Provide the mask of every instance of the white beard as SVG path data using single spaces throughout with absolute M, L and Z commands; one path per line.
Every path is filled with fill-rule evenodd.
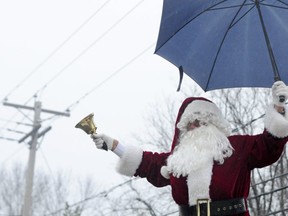
M 224 159 L 231 156 L 233 149 L 227 137 L 218 129 L 214 125 L 210 124 L 209 125 L 196 128 L 190 131 L 183 132 L 180 136 L 179 144 L 175 148 L 172 154 L 167 158 L 167 166 L 168 172 L 172 174 L 176 177 L 187 176 L 187 181 L 189 192 L 189 204 L 195 206 L 197 199 L 205 198 L 209 198 L 209 190 L 212 174 L 212 170 L 214 161 L 221 163 L 224 163 Z

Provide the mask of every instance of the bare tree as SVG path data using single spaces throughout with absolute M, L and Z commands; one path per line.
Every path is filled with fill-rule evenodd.
M 112 190 L 109 190 L 102 193 L 102 198 L 98 197 L 101 203 L 101 206 L 97 206 L 97 215 L 115 215 L 119 216 L 130 215 L 140 215 L 147 216 L 145 215 L 159 216 L 166 212 L 175 212 L 178 208 L 172 200 L 170 190 L 168 191 L 169 187 L 160 188 L 157 190 L 152 186 L 142 179 L 136 178 L 126 180 L 123 185 L 123 183 Z
M 86 207 L 88 207 L 88 203 L 84 202 L 78 202 L 80 200 L 84 200 L 91 195 L 96 193 L 95 188 L 96 188 L 92 181 L 88 178 L 84 180 L 78 180 L 75 178 L 71 177 L 71 174 L 60 172 L 54 175 L 48 174 L 38 171 L 35 172 L 33 191 L 33 215 L 38 216 L 38 215 L 69 216 L 79 216 L 85 212 Z M 16 164 L 10 169 L 6 169 L 2 166 L 0 173 L 1 180 L 0 185 L 0 214 L 11 215 L 22 215 L 22 209 L 24 197 L 25 179 L 25 170 L 22 165 Z M 77 205 L 69 205 L 77 202 Z
M 287 147 L 283 154 L 277 162 L 270 166 L 262 169 L 258 169 L 253 172 L 253 176 L 251 186 L 251 190 L 250 194 L 249 203 L 250 208 L 253 215 L 259 215 L 260 212 L 262 216 L 263 215 L 287 215 L 288 209 L 287 198 L 288 200 L 288 188 L 287 184 L 288 180 L 288 166 Z
M 25 176 L 24 175 L 23 168 L 19 165 L 15 166 L 13 166 L 10 172 L 8 170 L 1 168 L 0 175 L 1 180 L 0 183 L 0 192 L 1 200 L 0 198 L 1 213 L 4 213 L 8 215 L 21 215 L 21 207 L 23 203 L 24 197 L 24 193 L 23 180 Z

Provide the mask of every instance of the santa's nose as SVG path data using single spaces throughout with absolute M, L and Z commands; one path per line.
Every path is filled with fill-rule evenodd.
M 201 126 L 200 123 L 200 121 L 196 119 L 197 120 L 192 121 L 194 122 L 189 122 L 187 128 L 188 130 L 192 130 Z

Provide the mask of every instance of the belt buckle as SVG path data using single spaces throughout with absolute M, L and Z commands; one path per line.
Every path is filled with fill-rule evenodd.
M 197 199 L 197 209 L 196 207 L 197 212 L 197 216 L 201 216 L 201 209 L 200 204 L 204 204 L 203 203 L 207 205 L 207 216 L 211 216 L 210 207 L 210 200 L 208 199 Z

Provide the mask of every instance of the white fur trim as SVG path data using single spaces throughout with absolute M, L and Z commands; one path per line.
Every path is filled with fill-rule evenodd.
M 278 138 L 283 138 L 288 136 L 288 115 L 286 110 L 286 114 L 284 116 L 276 111 L 274 107 L 274 105 L 269 105 L 271 106 L 268 106 L 264 120 L 264 123 L 265 127 L 269 133 Z
M 170 178 L 169 172 L 167 166 L 162 166 L 160 172 L 163 177 L 167 179 L 171 179 Z
M 206 164 L 206 166 L 194 171 L 192 171 L 188 174 L 187 181 L 189 200 L 189 204 L 190 206 L 198 204 L 197 203 L 197 199 L 210 199 L 209 191 L 211 182 L 212 175 L 213 161 L 213 159 Z
M 187 126 L 189 122 L 193 122 L 196 118 L 197 119 L 201 122 L 210 123 L 214 125 L 220 130 L 228 137 L 230 135 L 231 131 L 230 125 L 228 121 L 224 118 L 219 108 L 213 103 L 208 101 L 202 100 L 195 100 L 188 105 L 182 115 L 180 120 L 177 125 L 178 128 L 182 131 L 183 131 L 187 130 Z
M 116 169 L 120 174 L 128 176 L 132 176 L 134 175 L 142 160 L 143 150 L 140 148 L 136 146 L 132 146 L 125 146 L 125 150 L 117 165 Z
M 203 100 L 196 100 L 192 102 L 186 107 L 186 108 L 183 114 L 184 116 L 186 112 L 187 114 L 194 113 L 200 112 L 199 113 L 205 112 L 213 114 L 218 116 L 219 114 L 220 116 L 222 115 L 221 112 L 215 104 L 211 102 Z

